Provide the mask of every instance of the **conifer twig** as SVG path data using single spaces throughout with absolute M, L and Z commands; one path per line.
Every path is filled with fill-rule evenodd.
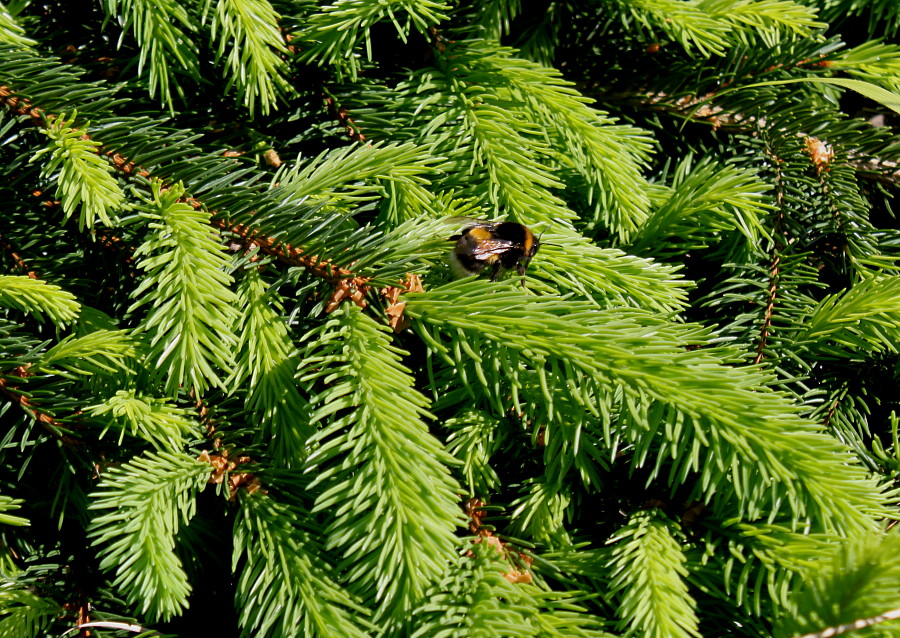
M 894 161 L 883 159 L 855 159 L 851 158 L 850 162 L 854 167 L 858 176 L 865 179 L 896 187 L 900 186 L 900 163 Z
M 888 621 L 900 619 L 900 609 L 894 609 L 870 618 L 860 619 L 847 623 L 828 628 L 821 631 L 808 633 L 796 638 L 830 638 L 847 632 L 861 629 Z
M 159 635 L 159 633 L 136 624 L 112 621 L 93 621 L 81 623 L 63 633 L 62 637 L 68 636 L 70 633 L 91 628 L 98 628 L 132 632 L 135 633 L 142 633 L 149 637 Z

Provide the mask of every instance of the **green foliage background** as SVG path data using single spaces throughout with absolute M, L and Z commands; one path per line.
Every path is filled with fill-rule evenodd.
M 900 235 L 892 206 L 897 186 L 900 5 L 886 0 L 337 0 L 332 4 L 303 0 L 16 0 L 0 9 L 0 636 L 123 635 L 152 631 L 181 636 L 557 636 L 801 636 L 844 625 L 845 636 L 890 636 L 900 634 L 900 543 L 897 532 Z M 446 259 L 466 217 L 516 220 L 540 234 L 543 245 L 524 279 L 452 281 Z

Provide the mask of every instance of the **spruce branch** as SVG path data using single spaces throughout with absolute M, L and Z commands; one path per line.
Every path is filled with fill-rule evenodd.
M 606 443 L 612 454 L 622 439 L 635 444 L 634 463 L 660 473 L 662 460 L 668 456 L 676 464 L 667 470 L 670 480 L 685 481 L 691 472 L 698 472 L 703 491 L 716 490 L 721 498 L 729 484 L 736 504 L 748 518 L 775 517 L 782 511 L 799 524 L 811 515 L 827 529 L 849 531 L 872 528 L 873 516 L 885 515 L 883 496 L 861 466 L 855 464 L 849 451 L 802 417 L 786 396 L 765 390 L 766 375 L 751 367 L 727 367 L 737 353 L 713 348 L 683 351 L 675 343 L 689 345 L 705 338 L 697 329 L 668 323 L 639 312 L 603 311 L 587 303 L 546 296 L 531 298 L 505 284 L 487 285 L 479 280 L 448 285 L 405 297 L 407 314 L 417 320 L 414 326 L 433 352 L 459 371 L 479 362 L 481 371 L 475 380 L 459 379 L 468 385 L 484 384 L 491 394 L 511 392 L 516 411 L 526 410 L 519 398 L 521 383 L 504 390 L 505 381 L 494 370 L 515 370 L 524 365 L 536 370 L 542 380 L 564 374 L 578 383 L 559 382 L 567 417 L 585 412 L 603 417 Z M 514 362 L 483 360 L 475 350 L 461 346 L 481 340 L 503 345 L 505 351 L 516 351 Z M 765 489 L 727 470 L 736 459 L 753 463 L 755 471 L 772 479 Z M 554 419 L 554 391 L 542 381 L 528 407 L 539 400 L 548 403 L 544 418 Z M 660 428 L 659 417 L 670 410 L 678 414 L 679 429 Z M 608 397 L 621 394 L 620 415 L 613 423 Z M 826 448 L 837 465 L 825 473 L 821 450 Z M 846 508 L 834 499 L 849 499 Z
M 58 416 L 53 407 L 54 402 L 60 400 L 60 385 L 48 392 L 44 384 L 49 378 L 62 379 L 75 379 L 78 375 L 105 374 L 117 371 L 127 371 L 126 358 L 134 353 L 133 344 L 123 331 L 99 330 L 77 338 L 73 334 L 65 338 L 48 350 L 44 350 L 47 344 L 25 339 L 16 331 L 17 325 L 0 321 L 0 356 L 2 360 L 0 371 L 0 392 L 37 422 L 55 438 L 68 445 L 79 445 L 83 442 L 72 435 L 73 427 L 67 418 Z
M 784 233 L 785 179 L 780 160 L 777 156 L 772 156 L 772 169 L 775 174 L 774 184 L 775 188 L 775 206 L 773 230 L 772 235 L 776 238 L 771 249 L 771 260 L 768 268 L 769 272 L 767 293 L 767 297 L 763 313 L 760 335 L 756 345 L 755 364 L 760 364 L 764 356 L 773 323 L 773 316 L 780 283 L 782 251 L 785 249 L 779 237 Z
M 610 585 L 610 590 L 623 599 L 618 612 L 622 620 L 620 629 L 628 628 L 630 634 L 639 634 L 652 638 L 699 637 L 698 622 L 694 609 L 696 604 L 689 593 L 685 579 L 687 572 L 685 565 L 686 559 L 677 538 L 679 534 L 673 523 L 657 509 L 639 512 L 631 516 L 627 525 L 619 530 L 609 541 L 613 546 L 610 569 L 613 579 Z
M 111 397 L 102 403 L 88 407 L 86 411 L 92 417 L 107 424 L 100 437 L 111 429 L 119 431 L 118 445 L 122 445 L 125 434 L 145 440 L 159 450 L 175 451 L 182 448 L 187 440 L 200 439 L 202 435 L 195 420 L 191 418 L 187 411 L 172 404 L 165 399 L 144 396 L 134 390 L 119 390 Z
M 141 74 L 145 66 L 149 67 L 149 77 L 148 92 L 151 97 L 159 96 L 161 104 L 174 112 L 172 88 L 183 98 L 182 89 L 178 83 L 172 67 L 177 63 L 178 70 L 185 73 L 194 80 L 198 80 L 200 76 L 196 39 L 198 28 L 185 6 L 173 0 L 104 0 L 103 5 L 107 18 L 115 20 L 124 31 L 117 44 L 121 48 L 125 32 L 132 31 L 139 49 L 137 73 Z
M 65 65 L 56 57 L 41 57 L 38 51 L 13 47 L 0 43 L 0 99 L 7 108 L 30 119 L 32 124 L 44 127 L 46 123 L 42 116 L 44 108 L 49 113 L 64 113 L 77 111 L 89 117 L 93 114 L 108 113 L 114 103 L 114 89 L 102 83 L 85 81 L 84 77 L 85 71 L 76 67 Z
M 741 28 L 737 35 L 739 39 L 752 42 L 758 37 L 767 43 L 774 44 L 781 39 L 782 32 L 787 32 L 796 37 L 803 38 L 810 37 L 817 31 L 828 25 L 816 19 L 816 8 L 789 0 L 714 0 L 702 3 L 703 8 L 714 15 L 723 17 Z M 751 32 L 752 36 L 744 35 Z
M 470 496 L 474 497 L 480 494 L 494 493 L 501 485 L 500 478 L 490 464 L 490 459 L 502 446 L 506 437 L 505 431 L 502 427 L 499 420 L 482 411 L 467 410 L 458 416 L 446 420 L 443 425 L 448 431 L 446 451 L 463 463 L 462 470 Z
M 658 261 L 633 255 L 617 248 L 600 248 L 581 235 L 570 231 L 555 229 L 542 234 L 541 260 L 528 271 L 536 278 L 547 281 L 558 290 L 577 290 L 587 298 L 595 297 L 604 307 L 625 306 L 650 309 L 664 313 L 676 311 L 684 307 L 690 282 L 682 278 L 677 269 Z
M 656 28 L 663 31 L 689 52 L 695 48 L 701 56 L 724 55 L 729 44 L 730 26 L 725 20 L 718 19 L 702 9 L 697 2 L 684 2 L 672 0 L 628 0 L 621 2 L 623 9 L 629 11 L 632 16 L 648 29 Z
M 769 268 L 769 282 L 767 290 L 767 300 L 764 308 L 761 325 L 759 329 L 759 337 L 756 347 L 756 354 L 753 362 L 758 365 L 762 363 L 766 350 L 769 345 L 769 340 L 773 326 L 773 319 L 779 288 L 781 272 L 781 257 L 775 248 L 772 252 L 771 262 Z
M 461 638 L 472 634 L 473 628 L 488 635 L 498 635 L 520 638 L 543 636 L 563 636 L 571 638 L 611 638 L 612 634 L 603 631 L 603 621 L 586 613 L 579 600 L 579 592 L 555 592 L 525 583 L 516 583 L 506 576 L 514 567 L 507 550 L 496 542 L 489 542 L 496 537 L 480 537 L 470 544 L 441 580 L 412 612 L 405 628 L 412 638 Z
M 900 317 L 897 306 L 900 295 L 900 280 L 896 277 L 869 277 L 842 293 L 825 296 L 811 311 L 794 339 L 797 346 L 810 349 L 818 356 L 849 358 L 858 358 L 875 353 L 888 352 L 895 353 L 900 335 Z
M 522 10 L 521 0 L 486 0 L 486 2 L 476 3 L 471 8 L 473 20 L 479 27 L 481 36 L 488 40 L 500 41 L 505 35 L 509 34 L 513 23 L 517 16 L 521 14 Z
M 514 114 L 498 105 L 476 105 L 465 110 L 469 133 L 475 140 L 473 151 L 475 161 L 487 167 L 487 179 L 485 183 L 490 200 L 497 211 L 507 211 L 515 219 L 527 221 L 571 220 L 573 216 L 562 200 L 550 191 L 563 188 L 563 184 L 544 166 L 544 161 L 551 156 L 551 148 L 537 138 L 537 127 L 528 130 L 521 126 Z M 522 129 L 536 137 L 529 139 L 522 135 Z
M 18 386 L 10 382 L 10 375 L 3 374 L 0 378 L 0 391 L 13 403 L 18 405 L 45 430 L 55 438 L 64 443 L 71 446 L 80 445 L 81 441 L 70 434 L 69 428 L 59 421 L 33 401 L 29 393 Z M 15 377 L 22 379 L 30 375 L 26 369 L 20 368 L 15 371 Z
M 670 257 L 674 251 L 683 254 L 708 247 L 716 242 L 717 236 L 732 230 L 741 233 L 751 247 L 768 234 L 762 222 L 769 209 L 762 197 L 769 187 L 756 175 L 748 171 L 706 163 L 693 167 L 689 156 L 676 167 L 672 188 L 666 201 L 652 211 L 628 247 L 631 252 L 638 254 L 652 254 L 660 258 Z M 706 235 L 711 231 L 715 236 Z
M 297 199 L 311 198 L 315 201 L 326 201 L 331 206 L 348 208 L 377 198 L 383 194 L 385 185 L 392 182 L 428 186 L 428 176 L 436 171 L 432 165 L 440 159 L 433 157 L 430 149 L 411 144 L 376 144 L 355 145 L 334 151 L 325 151 L 308 163 L 283 167 L 271 181 Z
M 377 23 L 387 19 L 393 24 L 399 37 L 405 42 L 413 28 L 424 34 L 428 33 L 429 29 L 447 18 L 448 4 L 432 0 L 387 0 L 383 2 L 375 2 L 371 0 L 338 0 L 334 4 L 328 5 L 308 18 L 303 29 L 298 35 L 300 40 L 311 43 L 300 55 L 301 60 L 327 65 L 337 65 L 339 74 L 346 73 L 351 80 L 355 80 L 360 69 L 358 46 L 363 44 L 368 61 L 372 59 L 373 51 L 370 29 Z
M 554 158 L 572 167 L 587 183 L 586 201 L 606 227 L 625 239 L 645 221 L 649 204 L 646 181 L 641 175 L 641 169 L 648 163 L 651 147 L 646 133 L 634 127 L 616 124 L 614 119 L 602 112 L 588 106 L 590 99 L 583 97 L 554 70 L 514 56 L 513 50 L 488 43 L 469 42 L 450 47 L 444 55 L 456 65 L 471 64 L 471 75 L 488 84 L 505 86 L 510 94 L 496 96 L 524 104 L 532 121 L 540 125 L 555 138 L 560 154 Z M 519 218 L 530 221 L 524 204 Z
M 766 606 L 774 604 L 788 612 L 797 604 L 793 594 L 807 571 L 813 569 L 830 555 L 838 538 L 830 534 L 796 534 L 788 521 L 772 522 L 745 522 L 738 519 L 732 519 L 719 522 L 706 518 L 700 525 L 702 540 L 686 549 L 688 574 L 686 578 L 695 590 L 732 604 L 754 616 L 761 617 L 767 614 Z
M 725 56 L 728 49 L 744 42 L 752 42 L 758 37 L 771 46 L 783 39 L 780 34 L 785 30 L 799 37 L 809 37 L 814 31 L 827 25 L 815 20 L 816 10 L 790 0 L 717 0 L 677 2 L 673 0 L 619 0 L 618 4 L 643 26 L 650 30 L 659 29 L 676 41 L 689 53 L 695 48 L 702 57 Z
M 293 94 L 294 90 L 287 77 L 287 66 L 284 57 L 288 52 L 284 39 L 278 28 L 279 15 L 268 0 L 217 0 L 211 27 L 211 38 L 217 40 L 216 61 L 224 60 L 228 75 L 227 90 L 237 85 L 238 95 L 252 117 L 258 107 L 265 116 L 275 108 L 279 99 Z M 204 14 L 208 11 L 212 0 L 206 0 Z
M 806 138 L 807 147 L 812 149 L 810 155 L 815 167 L 820 189 L 826 202 L 829 215 L 826 224 L 820 223 L 817 230 L 827 237 L 835 238 L 840 243 L 836 250 L 839 269 L 855 269 L 865 276 L 864 268 L 880 268 L 888 272 L 898 270 L 894 260 L 891 256 L 880 257 L 872 245 L 876 229 L 860 212 L 866 210 L 867 205 L 861 193 L 854 167 L 843 161 L 834 161 L 832 149 L 813 138 Z
M 127 331 L 97 330 L 79 337 L 71 335 L 50 348 L 34 365 L 34 369 L 46 373 L 65 376 L 101 374 L 112 375 L 117 373 L 132 374 L 127 361 L 136 354 L 135 345 Z
M 238 341 L 232 330 L 238 315 L 235 293 L 229 287 L 233 279 L 225 270 L 227 259 L 209 224 L 209 214 L 195 209 L 181 201 L 185 189 L 179 185 L 164 191 L 159 181 L 152 183 L 153 194 L 139 208 L 141 216 L 153 231 L 150 238 L 135 251 L 138 267 L 147 273 L 132 295 L 136 300 L 129 312 L 150 306 L 137 331 L 150 334 L 148 358 L 164 380 L 166 392 L 173 393 L 186 384 L 201 393 L 210 386 L 223 386 L 225 375 L 233 367 L 233 347 Z
M 275 257 L 281 262 L 291 266 L 298 266 L 309 270 L 316 276 L 325 279 L 331 283 L 337 284 L 344 279 L 353 279 L 353 272 L 315 254 L 308 254 L 304 249 L 267 236 L 260 230 L 252 228 L 240 223 L 231 223 L 222 219 L 215 219 L 210 223 L 220 229 L 234 233 L 244 244 L 247 249 L 257 248 L 261 253 Z M 191 200 L 197 209 L 202 208 L 199 201 Z M 360 280 L 360 285 L 366 281 Z
M 240 616 L 240 622 L 245 636 L 272 637 L 294 635 L 299 631 L 304 636 L 363 638 L 371 635 L 372 628 L 367 618 L 368 611 L 336 583 L 333 566 L 327 564 L 321 541 L 323 531 L 314 524 L 314 518 L 297 503 L 279 503 L 261 490 L 251 494 L 242 494 L 235 528 L 232 567 L 238 577 L 237 592 L 244 604 Z
M 13 112 L 28 117 L 31 125 L 45 129 L 47 120 L 57 123 L 61 122 L 61 116 L 56 116 L 52 114 L 45 114 L 44 109 L 33 105 L 32 100 L 17 95 L 15 90 L 8 86 L 0 86 L 0 103 Z M 113 167 L 125 175 L 137 174 L 143 177 L 150 177 L 149 172 L 144 169 L 136 168 L 135 163 L 125 158 L 113 150 L 104 153 L 109 157 Z M 86 143 L 85 149 L 98 153 L 102 144 L 97 143 L 84 129 L 79 129 L 81 133 L 80 141 Z M 105 127 L 105 132 L 109 132 L 109 127 Z M 135 121 L 128 123 L 134 125 Z M 72 81 L 71 77 L 66 79 Z
M 39 319 L 45 315 L 57 325 L 63 325 L 76 320 L 80 312 L 81 308 L 74 295 L 53 284 L 27 276 L 0 275 L 0 305 L 9 308 L 13 308 L 32 315 Z
M 25 585 L 4 579 L 0 584 L 0 636 L 15 638 L 22 636 L 37 636 L 49 629 L 56 617 L 63 613 L 62 607 L 51 599 L 38 596 Z
M 425 131 L 446 121 L 453 129 L 440 132 L 453 149 L 447 153 L 458 167 L 452 172 L 471 173 L 477 169 L 481 174 L 478 196 L 492 204 L 495 210 L 525 223 L 571 220 L 574 214 L 553 191 L 564 186 L 545 164 L 555 154 L 547 141 L 540 136 L 542 126 L 533 118 L 522 121 L 519 110 L 510 107 L 515 97 L 505 91 L 496 95 L 486 88 L 484 72 L 498 74 L 486 64 L 479 66 L 485 56 L 494 53 L 496 47 L 481 47 L 476 44 L 462 43 L 449 48 L 438 60 L 438 73 L 429 70 L 418 79 L 418 83 L 430 88 L 436 84 L 441 89 L 439 95 L 450 94 L 453 98 L 452 112 L 442 114 Z
M 306 468 L 317 476 L 310 488 L 318 491 L 314 512 L 328 512 L 326 548 L 341 555 L 349 590 L 364 601 L 378 602 L 377 622 L 396 621 L 405 616 L 430 585 L 438 581 L 455 552 L 454 530 L 463 523 L 456 501 L 459 489 L 446 467 L 454 462 L 425 426 L 427 400 L 415 390 L 410 372 L 399 363 L 400 350 L 390 344 L 385 329 L 355 307 L 345 305 L 320 329 L 306 336 L 307 346 L 300 381 L 306 385 L 320 379 L 327 385 L 314 396 L 312 421 L 322 425 L 312 442 L 319 448 L 307 459 Z
M 274 461 L 282 467 L 291 467 L 301 463 L 307 454 L 306 443 L 314 431 L 309 422 L 310 407 L 307 400 L 299 391 L 293 378 L 298 363 L 289 331 L 281 316 L 282 306 L 268 290 L 257 268 L 253 263 L 243 273 L 237 293 L 243 311 L 234 328 L 239 337 L 236 365 L 227 385 L 237 388 L 247 383 L 250 389 L 245 408 L 262 424 L 256 439 L 266 443 Z
M 844 51 L 833 57 L 829 66 L 833 71 L 844 71 L 850 75 L 876 84 L 894 92 L 900 91 L 900 82 L 896 79 L 900 73 L 900 46 L 893 44 L 875 41 L 870 41 L 853 48 Z
M 181 453 L 159 452 L 137 457 L 117 468 L 107 469 L 97 491 L 92 494 L 88 509 L 95 512 L 89 530 L 89 536 L 94 546 L 98 546 L 102 570 L 115 572 L 114 585 L 126 593 L 128 602 L 152 619 L 168 619 L 185 608 L 191 588 L 179 558 L 174 554 L 176 533 L 190 521 L 196 510 L 195 497 L 206 483 L 211 470 L 209 465 Z
M 517 536 L 526 536 L 546 545 L 556 547 L 571 545 L 572 540 L 565 526 L 565 518 L 571 515 L 574 505 L 572 495 L 562 488 L 564 477 L 569 468 L 568 449 L 559 454 L 559 448 L 564 446 L 556 445 L 557 458 L 562 458 L 562 470 L 550 467 L 544 474 L 550 478 L 529 479 L 523 487 L 523 493 L 512 502 L 512 523 L 509 528 L 510 534 Z M 583 450 L 591 446 L 591 442 L 583 441 Z M 577 462 L 571 464 L 578 464 L 582 470 L 586 464 Z M 552 454 L 545 454 L 545 458 L 550 458 Z M 553 437 L 554 442 L 562 437 Z M 597 465 L 606 465 L 602 460 Z M 584 482 L 591 483 L 589 478 Z
M 111 215 L 123 207 L 125 197 L 111 173 L 111 169 L 107 161 L 96 152 L 100 144 L 85 136 L 85 131 L 71 127 L 77 116 L 77 112 L 73 112 L 71 119 L 66 120 L 65 113 L 52 119 L 49 126 L 42 131 L 50 138 L 52 145 L 40 150 L 32 158 L 32 162 L 49 152 L 50 158 L 42 168 L 42 176 L 51 177 L 59 168 L 59 174 L 54 177 L 57 184 L 57 195 L 61 201 L 64 214 L 69 218 L 80 206 L 79 229 L 87 228 L 91 231 L 98 221 L 107 226 L 114 225 Z

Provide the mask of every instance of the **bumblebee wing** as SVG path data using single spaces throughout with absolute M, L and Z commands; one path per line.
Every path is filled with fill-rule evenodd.
M 516 245 L 511 241 L 500 239 L 483 239 L 467 247 L 467 252 L 475 258 L 482 260 L 494 255 L 502 255 Z

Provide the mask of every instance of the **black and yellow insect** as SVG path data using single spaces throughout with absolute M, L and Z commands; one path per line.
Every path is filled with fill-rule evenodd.
M 540 247 L 540 241 L 528 227 L 514 222 L 485 222 L 468 225 L 460 234 L 449 238 L 457 242 L 450 256 L 450 263 L 454 274 L 458 277 L 478 275 L 486 270 L 490 271 L 489 280 L 496 281 L 506 272 L 513 269 L 520 275 L 524 275 L 528 266 Z

